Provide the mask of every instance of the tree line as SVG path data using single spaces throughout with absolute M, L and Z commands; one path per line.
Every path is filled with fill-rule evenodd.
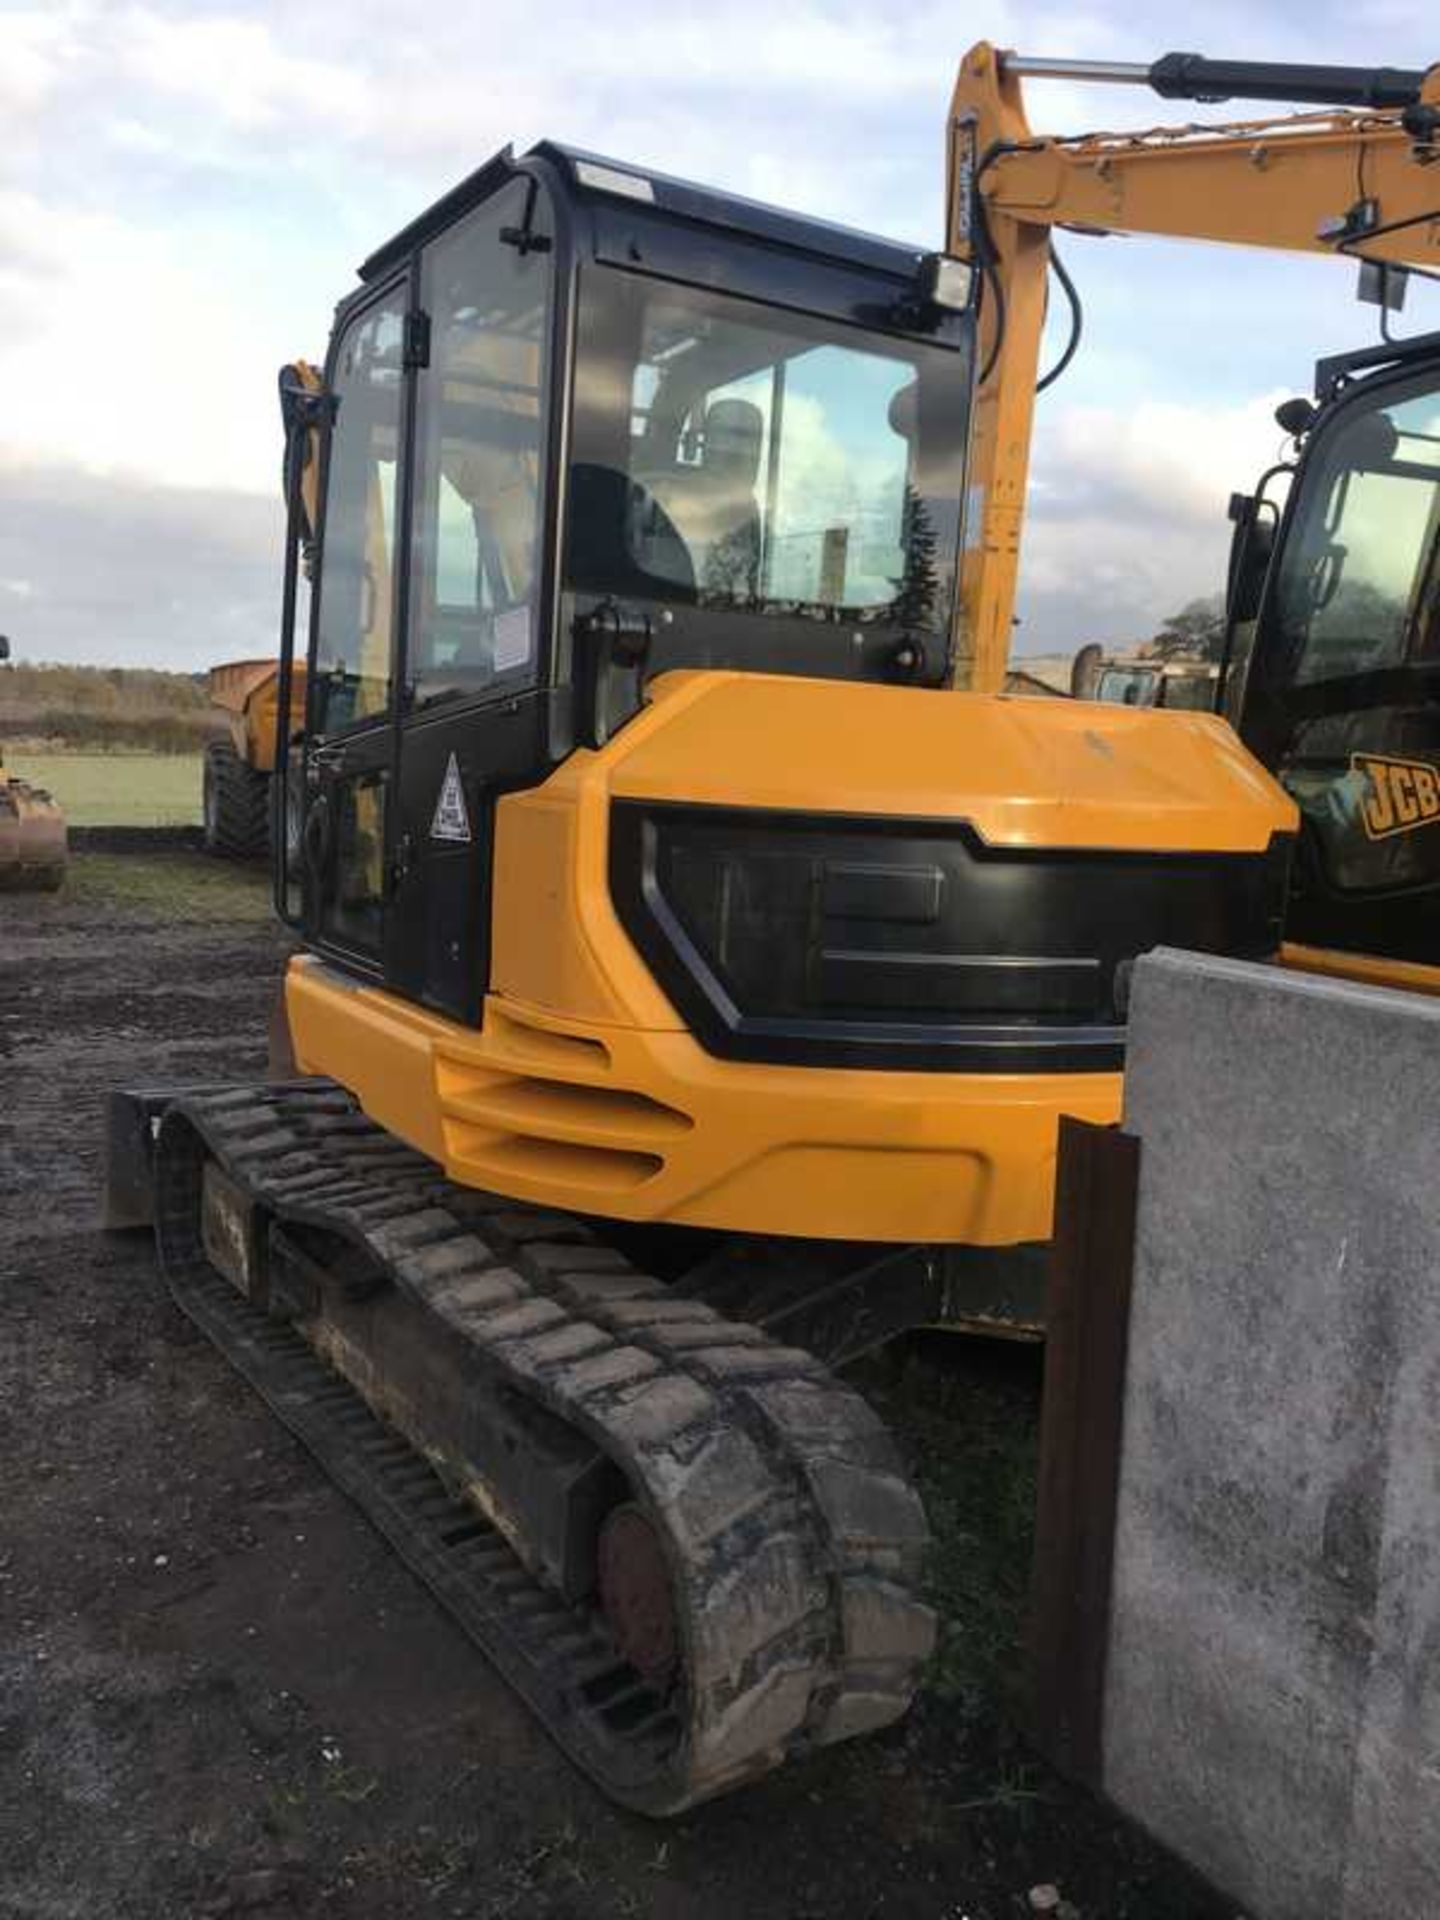
M 0 739 L 12 744 L 24 740 L 71 748 L 144 750 L 177 753 L 198 751 L 218 726 L 217 717 L 206 696 L 204 677 L 155 669 L 17 663 L 0 669 Z

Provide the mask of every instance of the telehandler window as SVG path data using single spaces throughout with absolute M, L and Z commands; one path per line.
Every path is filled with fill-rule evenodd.
M 1440 658 L 1439 579 L 1436 562 L 1440 531 L 1440 397 L 1430 375 L 1424 392 L 1410 391 L 1379 406 L 1355 402 L 1314 451 L 1319 467 L 1307 475 L 1303 517 L 1286 543 L 1277 588 L 1277 608 L 1286 678 L 1301 686 Z

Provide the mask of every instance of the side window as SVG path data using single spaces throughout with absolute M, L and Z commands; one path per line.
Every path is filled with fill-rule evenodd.
M 552 254 L 532 242 L 544 236 L 538 197 L 526 226 L 528 183 L 516 182 L 429 248 L 422 264 L 422 304 L 431 321 L 430 364 L 419 376 L 417 475 L 408 658 L 408 698 L 417 703 L 525 682 L 533 672 L 538 639 L 539 491 Z M 532 245 L 516 244 L 527 231 Z
M 358 315 L 341 341 L 331 383 L 338 403 L 330 450 L 324 525 L 323 586 L 317 611 L 313 708 L 315 730 L 323 735 L 384 715 L 389 706 L 392 593 L 402 377 L 403 292 Z
M 1157 670 L 1143 667 L 1132 668 L 1110 667 L 1102 672 L 1096 691 L 1095 698 L 1102 702 L 1132 706 L 1152 706 L 1160 703 L 1160 680 Z

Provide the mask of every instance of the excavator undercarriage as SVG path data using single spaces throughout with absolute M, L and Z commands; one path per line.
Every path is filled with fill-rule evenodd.
M 651 1814 L 670 1814 L 766 1772 L 790 1755 L 888 1723 L 905 1711 L 933 1641 L 933 1615 L 918 1594 L 926 1522 L 881 1421 L 818 1360 L 642 1272 L 581 1220 L 462 1188 L 364 1117 L 342 1088 L 317 1082 L 182 1100 L 165 1113 L 156 1149 L 155 1204 L 161 1262 L 177 1299 L 440 1597 L 578 1763 L 614 1798 Z

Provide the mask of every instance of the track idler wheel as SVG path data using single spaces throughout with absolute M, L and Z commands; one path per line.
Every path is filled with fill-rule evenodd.
M 659 1692 L 667 1688 L 674 1676 L 680 1657 L 678 1625 L 670 1574 L 661 1537 L 642 1509 L 631 1502 L 612 1509 L 601 1528 L 598 1553 L 598 1580 L 601 1606 L 619 1652 L 643 1679 Z

